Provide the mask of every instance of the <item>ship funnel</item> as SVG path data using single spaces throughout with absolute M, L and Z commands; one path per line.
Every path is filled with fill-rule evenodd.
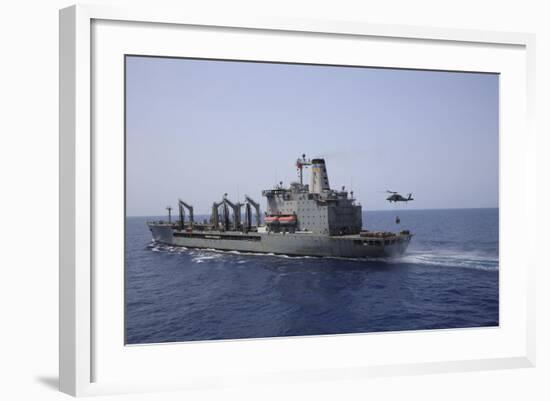
M 325 160 L 321 158 L 311 160 L 310 188 L 309 189 L 311 193 L 320 193 L 326 190 L 330 190 L 330 187 L 326 167 Z

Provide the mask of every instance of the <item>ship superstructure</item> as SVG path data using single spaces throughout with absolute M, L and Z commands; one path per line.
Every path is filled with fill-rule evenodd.
M 357 204 L 352 195 L 345 191 L 344 187 L 339 192 L 330 188 L 326 166 L 324 159 L 317 158 L 310 161 L 298 160 L 297 165 L 300 171 L 300 182 L 293 182 L 289 188 L 283 188 L 281 184 L 273 189 L 263 191 L 262 195 L 267 198 L 267 208 L 266 225 L 271 232 L 287 231 L 291 232 L 300 231 L 308 232 L 320 235 L 327 235 L 331 236 L 353 234 L 359 234 L 362 228 L 362 215 L 361 206 Z M 310 185 L 303 185 L 303 168 L 307 165 L 311 166 Z
M 274 188 L 262 191 L 262 195 L 266 198 L 267 207 L 262 220 L 260 204 L 247 195 L 243 202 L 231 202 L 226 193 L 221 200 L 212 204 L 211 218 L 200 223 L 195 221 L 193 207 L 182 200 L 178 201 L 179 211 L 179 218 L 177 222 L 152 221 L 147 223 L 155 241 L 172 245 L 194 248 L 205 248 L 248 252 L 311 256 L 364 257 L 393 256 L 400 255 L 405 251 L 412 236 L 410 232 L 405 230 L 398 233 L 363 230 L 362 207 L 356 200 L 352 191 L 348 192 L 343 186 L 340 190 L 335 190 L 330 187 L 326 163 L 323 158 L 306 159 L 304 154 L 296 163 L 299 179 L 286 188 L 281 181 Z M 304 168 L 310 169 L 310 185 L 303 183 Z M 189 216 L 186 222 L 186 210 Z

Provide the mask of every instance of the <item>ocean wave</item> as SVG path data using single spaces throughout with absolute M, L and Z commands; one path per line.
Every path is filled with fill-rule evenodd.
M 181 246 L 173 246 L 152 241 L 147 247 L 156 252 L 179 253 L 184 253 L 192 256 L 200 254 L 201 255 L 208 253 L 231 255 L 246 256 L 272 257 L 290 259 L 309 259 L 322 258 L 315 256 L 304 256 L 269 253 L 251 252 L 243 252 L 235 250 L 224 250 L 212 248 L 189 248 Z M 207 260 L 207 257 L 202 258 Z
M 203 254 L 201 255 L 193 256 L 192 259 L 193 262 L 198 263 L 202 263 L 205 261 L 217 259 L 221 257 L 221 255 L 213 254 Z
M 499 261 L 497 256 L 485 255 L 473 252 L 463 252 L 439 250 L 440 251 L 430 251 L 428 252 L 419 250 L 417 251 L 411 251 L 395 260 L 406 263 L 435 266 L 465 268 L 469 268 L 482 270 L 495 271 L 499 269 Z
M 244 252 L 233 250 L 222 250 L 210 248 L 196 249 L 177 246 L 173 246 L 152 242 L 148 247 L 154 252 L 165 252 L 175 254 L 183 254 L 191 256 L 191 260 L 196 263 L 203 263 L 206 261 L 220 259 L 225 255 L 244 256 L 290 259 L 309 259 L 340 260 L 356 262 L 361 262 L 384 263 L 390 265 L 394 265 L 403 263 L 420 265 L 465 268 L 493 271 L 497 271 L 499 267 L 499 261 L 497 256 L 486 255 L 474 252 L 466 251 L 434 250 L 409 250 L 404 255 L 395 257 L 371 257 L 353 258 L 330 256 L 302 256 L 268 253 Z M 238 263 L 246 263 L 242 258 Z

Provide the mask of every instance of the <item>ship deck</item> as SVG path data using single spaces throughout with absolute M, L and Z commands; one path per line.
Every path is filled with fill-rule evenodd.
M 315 233 L 310 231 L 282 232 L 269 232 L 260 227 L 260 231 L 255 230 L 246 232 L 240 231 L 206 230 L 188 226 L 181 229 L 179 225 L 155 222 L 149 222 L 148 225 L 156 241 L 167 244 L 192 248 L 202 248 L 226 250 L 234 250 L 244 252 L 254 252 L 305 256 L 335 256 L 348 257 L 387 256 L 403 254 L 412 236 L 407 230 L 398 233 L 365 231 L 358 234 L 346 235 L 328 235 Z
M 357 234 L 331 235 L 320 234 L 309 231 L 279 232 L 257 231 L 257 227 L 250 231 L 234 231 L 208 230 L 193 228 L 188 226 L 181 230 L 178 225 L 173 223 L 159 222 L 148 222 L 148 226 L 153 226 L 171 228 L 174 237 L 185 238 L 220 239 L 258 241 L 264 236 L 297 236 L 327 238 L 335 240 L 355 240 L 368 241 L 371 245 L 382 244 L 391 244 L 398 240 L 409 239 L 413 236 L 407 229 L 399 232 L 373 231 L 363 231 Z

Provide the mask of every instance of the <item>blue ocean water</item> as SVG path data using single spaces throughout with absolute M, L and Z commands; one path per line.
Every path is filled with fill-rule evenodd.
M 433 329 L 499 326 L 498 209 L 456 209 L 452 210 L 400 210 L 401 225 L 396 226 L 394 211 L 364 212 L 365 228 L 385 230 L 409 229 L 415 234 L 405 256 L 396 259 L 360 260 L 244 254 L 163 246 L 153 242 L 145 221 L 156 218 L 128 217 L 126 221 L 125 304 L 126 344 L 132 344 L 229 339 Z

